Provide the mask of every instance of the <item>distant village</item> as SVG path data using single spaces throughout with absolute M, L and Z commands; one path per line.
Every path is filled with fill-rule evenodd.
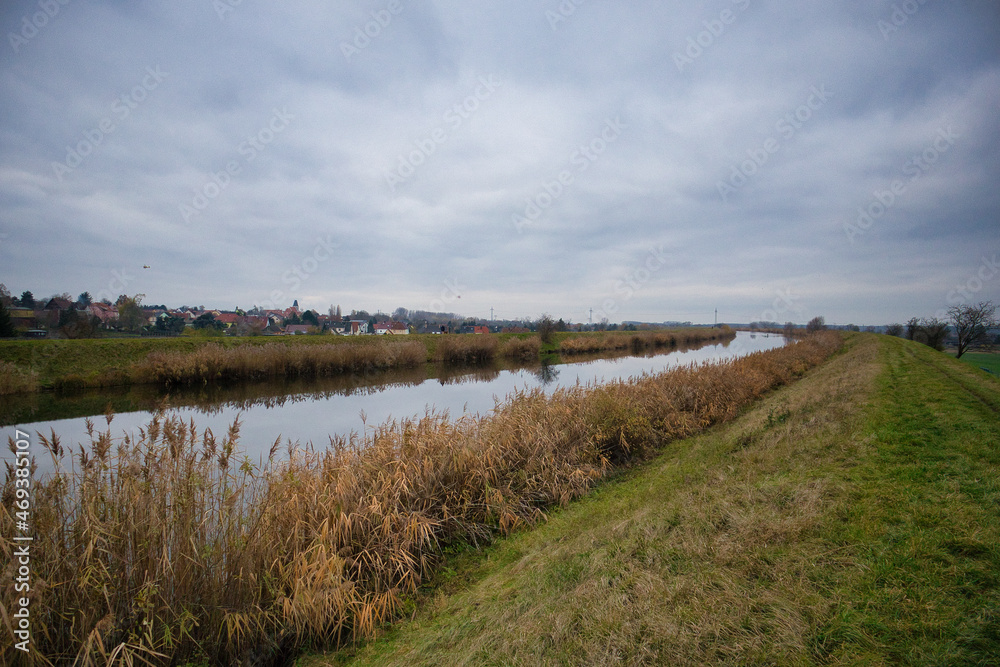
M 353 310 L 349 314 L 342 313 L 340 306 L 331 306 L 326 313 L 300 308 L 297 301 L 285 309 L 267 309 L 259 308 L 226 310 L 187 306 L 172 308 L 162 305 L 142 304 L 142 295 L 131 296 L 121 295 L 113 304 L 109 299 L 95 300 L 86 291 L 74 299 L 67 293 L 37 300 L 29 290 L 15 298 L 0 284 L 0 337 L 83 338 L 117 334 L 124 335 L 173 336 L 186 334 L 250 336 L 259 335 L 392 335 L 457 333 L 468 334 L 504 333 L 527 333 L 536 329 L 538 323 L 529 319 L 496 321 L 463 317 L 453 313 L 442 313 L 398 308 L 391 314 Z M 556 331 L 577 331 L 593 329 L 634 329 L 638 323 L 617 325 L 605 322 L 597 325 L 567 323 L 561 319 L 552 323 Z

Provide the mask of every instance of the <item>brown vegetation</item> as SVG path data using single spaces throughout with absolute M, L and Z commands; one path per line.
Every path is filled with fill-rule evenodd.
M 521 361 L 532 361 L 538 359 L 541 347 L 541 341 L 539 337 L 532 336 L 530 337 L 514 337 L 510 338 L 500 345 L 498 352 L 499 356 L 512 360 Z
M 21 370 L 17 365 L 4 361 L 0 361 L 0 395 L 6 395 L 24 392 L 32 392 L 37 390 L 37 377 L 34 373 Z
M 683 345 L 691 345 L 713 341 L 733 339 L 735 332 L 727 326 L 722 328 L 694 328 L 675 331 L 642 331 L 633 333 L 625 332 L 616 332 L 579 335 L 562 341 L 559 349 L 560 353 L 569 355 L 618 350 L 626 350 L 635 353 L 653 349 Z
M 150 353 L 146 359 L 133 367 L 133 381 L 163 384 L 198 384 L 214 382 L 258 380 L 277 377 L 302 378 L 323 377 L 342 373 L 417 366 L 426 360 L 426 347 L 420 342 L 395 342 L 382 344 L 357 344 L 289 345 L 278 343 L 256 346 L 225 347 L 217 344 L 206 345 L 192 352 L 158 351 Z
M 454 364 L 483 363 L 494 359 L 500 343 L 495 336 L 487 334 L 446 334 L 441 336 L 437 344 L 437 358 L 445 363 Z
M 177 418 L 157 417 L 137 438 L 114 441 L 109 432 L 92 432 L 89 447 L 80 446 L 74 471 L 35 484 L 32 490 L 32 662 L 95 664 L 128 657 L 166 664 L 197 658 L 217 665 L 255 659 L 306 644 L 334 644 L 369 635 L 392 618 L 434 569 L 443 546 L 456 540 L 480 543 L 539 521 L 545 509 L 583 495 L 617 463 L 641 460 L 659 445 L 736 416 L 749 402 L 821 362 L 840 346 L 840 337 L 827 332 L 788 347 L 714 365 L 693 366 L 628 381 L 561 389 L 548 396 L 538 390 L 513 395 L 489 416 L 453 419 L 437 414 L 387 423 L 361 437 L 333 440 L 329 449 L 317 452 L 291 451 L 287 460 L 272 458 L 258 466 L 237 452 L 238 424 L 221 440 Z M 14 535 L 14 475 L 9 471 L 4 484 L 0 531 Z M 4 541 L 3 609 L 14 609 L 12 546 Z M 62 449 L 55 434 L 42 441 L 58 459 Z M 0 655 L 13 660 L 11 641 Z

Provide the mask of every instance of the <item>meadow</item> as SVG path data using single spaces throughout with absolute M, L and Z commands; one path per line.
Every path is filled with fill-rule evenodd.
M 102 428 L 92 427 L 90 442 L 71 446 L 75 464 L 61 476 L 35 481 L 31 492 L 33 544 L 31 605 L 34 641 L 27 664 L 124 662 L 229 664 L 246 661 L 273 662 L 308 647 L 343 646 L 374 637 L 384 625 L 411 611 L 421 588 L 437 573 L 446 550 L 462 545 L 473 549 L 544 522 L 554 508 L 567 507 L 617 471 L 648 459 L 667 444 L 736 417 L 760 396 L 799 378 L 838 350 L 842 339 L 831 332 L 790 346 L 713 365 L 691 366 L 625 382 L 514 394 L 487 416 L 450 417 L 437 413 L 381 424 L 359 436 L 332 439 L 328 450 L 292 450 L 259 463 L 240 455 L 238 422 L 221 435 L 160 414 L 134 439 L 112 439 L 113 414 Z M 14 477 L 9 470 L 4 485 L 0 530 L 14 534 Z M 36 449 L 61 457 L 63 445 L 55 433 L 35 437 Z M 4 542 L 5 580 L 13 582 L 12 544 Z M 3 609 L 14 609 L 14 586 L 3 587 Z M 2 649 L 5 662 L 16 658 L 10 641 Z

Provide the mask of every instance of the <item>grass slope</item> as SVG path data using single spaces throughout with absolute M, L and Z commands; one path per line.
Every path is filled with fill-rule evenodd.
M 669 446 L 659 458 L 552 516 L 546 525 L 501 542 L 484 554 L 457 553 L 435 587 L 426 590 L 413 619 L 391 630 L 381 640 L 334 654 L 303 657 L 299 665 L 693 664 L 996 664 L 1000 641 L 1000 382 L 926 347 L 896 338 L 854 335 L 844 351 L 797 383 L 779 390 L 734 422 Z

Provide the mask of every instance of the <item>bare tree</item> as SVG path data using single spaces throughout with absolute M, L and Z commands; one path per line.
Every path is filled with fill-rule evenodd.
M 906 325 L 906 338 L 910 340 L 917 340 L 917 335 L 919 331 L 920 327 L 920 323 L 919 318 L 913 317 L 909 319 Z
M 547 344 L 551 342 L 556 328 L 554 320 L 547 314 L 543 314 L 537 323 L 537 331 L 543 344 Z
M 940 320 L 936 317 L 921 319 L 916 337 L 917 340 L 939 351 L 943 351 L 944 347 L 944 342 L 948 334 L 949 325 L 947 321 Z
M 812 333 L 826 329 L 825 320 L 823 316 L 817 316 L 810 320 L 807 325 L 806 329 L 808 333 Z
M 894 323 L 889 325 L 888 325 L 885 331 L 885 334 L 890 336 L 901 337 L 903 336 L 904 328 L 902 324 Z
M 783 335 L 787 338 L 792 338 L 795 333 L 795 325 L 790 321 L 785 323 L 783 330 Z
M 996 307 L 991 302 L 987 301 L 972 305 L 966 305 L 954 306 L 948 309 L 948 314 L 955 327 L 958 340 L 957 358 L 960 358 L 969 348 L 983 346 L 990 344 L 989 329 L 999 326 L 995 317 Z

